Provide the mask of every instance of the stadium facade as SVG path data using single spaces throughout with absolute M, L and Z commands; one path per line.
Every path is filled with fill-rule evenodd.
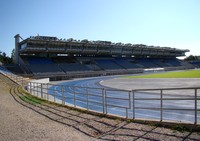
M 175 69 L 180 69 L 191 68 L 192 66 L 180 60 L 176 59 L 176 57 L 185 56 L 185 53 L 190 51 L 168 47 L 150 46 L 145 45 L 141 44 L 133 44 L 115 43 L 108 41 L 90 41 L 86 39 L 82 40 L 75 40 L 71 38 L 66 40 L 64 39 L 58 39 L 57 37 L 41 36 L 31 36 L 24 40 L 23 40 L 18 33 L 15 37 L 15 61 L 20 67 L 23 73 L 31 75 L 35 77 L 48 77 L 58 79 L 65 79 L 71 77 L 90 76 L 103 75 L 120 74 L 135 73 L 139 73 L 144 71 L 144 69 L 161 68 L 168 70 Z

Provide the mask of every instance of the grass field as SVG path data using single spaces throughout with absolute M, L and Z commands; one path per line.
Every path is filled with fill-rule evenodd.
M 171 72 L 161 73 L 151 74 L 147 74 L 135 76 L 125 76 L 125 78 L 200 78 L 200 70 L 186 70 L 188 71 L 183 71 Z

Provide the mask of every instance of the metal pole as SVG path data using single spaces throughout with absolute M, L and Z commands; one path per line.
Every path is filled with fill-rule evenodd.
M 135 93 L 136 92 L 132 91 L 133 94 L 132 101 L 133 99 L 132 104 L 132 108 L 133 112 L 132 110 L 133 114 L 133 119 L 135 119 Z
M 197 89 L 195 89 L 195 119 L 194 124 L 197 124 Z
M 47 82 L 47 91 L 46 89 L 47 93 L 47 99 L 49 102 L 49 95 L 48 90 L 49 88 L 49 84 Z
M 89 105 L 88 101 L 89 101 L 88 88 L 86 88 L 86 92 L 87 100 L 87 110 L 89 110 Z
M 131 107 L 131 96 L 130 95 L 131 91 L 128 92 L 129 98 L 129 110 Z
M 43 98 L 43 84 L 41 82 L 41 98 Z
M 108 113 L 107 104 L 107 93 L 105 89 L 105 95 L 104 100 L 105 98 L 104 102 L 105 100 L 105 107 L 106 113 L 105 111 L 106 115 Z
M 33 81 L 33 88 L 34 94 L 36 97 L 36 92 L 35 83 Z
M 62 104 L 64 105 L 65 104 L 64 95 L 64 86 L 62 84 Z
M 32 87 L 32 82 L 30 82 L 30 91 L 31 95 L 33 90 L 32 89 L 33 85 Z
M 160 95 L 160 121 L 164 120 L 163 119 L 163 90 L 159 91 L 161 92 Z
M 103 87 L 102 92 L 102 102 L 103 114 L 105 114 L 105 89 Z
M 54 88 L 53 91 L 54 92 L 53 94 L 54 100 L 54 104 L 56 101 L 56 97 L 55 99 L 56 95 L 56 87 L 52 87 Z
M 76 91 L 75 93 L 76 87 L 74 87 L 74 107 L 76 107 Z
M 37 97 L 38 95 L 38 83 L 35 83 L 37 88 L 37 92 L 36 90 L 37 93 Z
M 131 107 L 131 100 L 130 95 L 131 91 L 128 92 L 129 99 L 128 103 L 129 101 L 128 105 L 129 103 L 129 110 Z M 126 118 L 128 118 L 128 108 L 126 108 Z

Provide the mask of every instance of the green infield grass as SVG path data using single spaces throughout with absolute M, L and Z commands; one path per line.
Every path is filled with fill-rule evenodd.
M 148 74 L 143 74 L 135 76 L 125 76 L 125 78 L 200 78 L 200 70 L 186 70 L 188 71 L 184 71 L 168 72 L 164 73 Z

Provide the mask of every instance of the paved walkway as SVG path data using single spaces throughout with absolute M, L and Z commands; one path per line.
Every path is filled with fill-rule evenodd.
M 24 101 L 19 98 L 25 96 L 25 94 L 19 92 L 19 87 L 15 85 L 10 81 L 4 77 L 0 75 L 0 141 L 8 141 L 15 140 L 15 141 L 36 140 L 81 140 L 85 141 L 92 140 L 142 140 L 140 141 L 149 140 L 175 141 L 177 140 L 184 141 L 182 140 L 195 141 L 200 140 L 200 133 L 194 132 L 180 132 L 168 129 L 162 127 L 158 127 L 150 125 L 146 125 L 137 123 L 128 123 L 124 121 L 118 120 L 109 119 L 102 117 L 87 114 L 55 105 L 50 104 L 46 103 L 38 104 L 31 104 Z

